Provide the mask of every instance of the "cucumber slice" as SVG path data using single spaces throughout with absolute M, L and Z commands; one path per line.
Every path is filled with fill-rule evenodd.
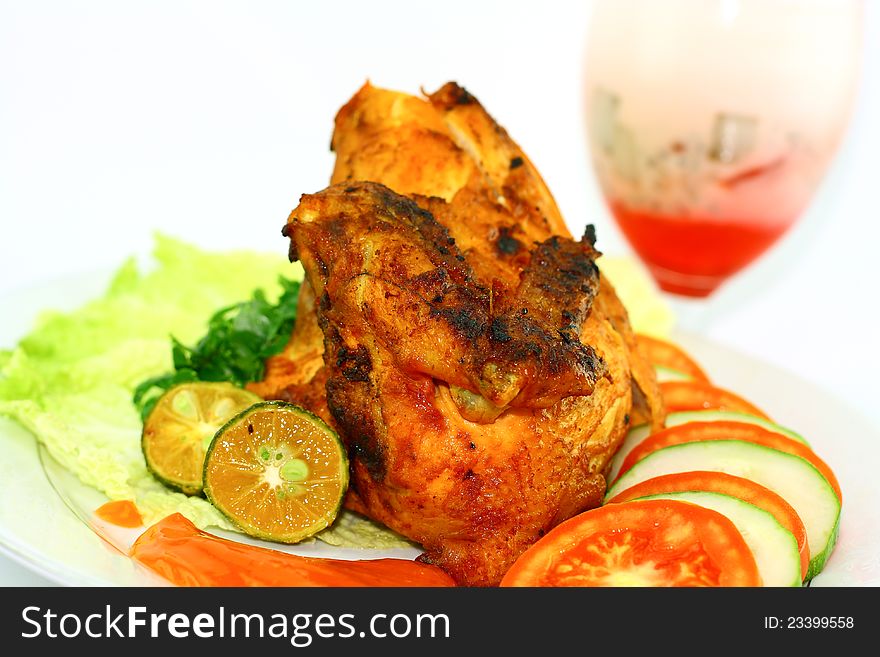
M 802 586 L 800 556 L 796 539 L 792 533 L 786 529 L 768 512 L 744 501 L 728 495 L 705 491 L 683 491 L 648 496 L 637 499 L 664 499 L 684 501 L 717 511 L 732 521 L 753 553 L 757 565 L 764 585 L 770 587 L 798 587 Z
M 654 365 L 655 375 L 658 382 L 673 381 L 693 381 L 694 377 L 687 373 L 668 367 L 660 365 Z
M 732 421 L 756 425 L 802 443 L 809 447 L 809 443 L 799 434 L 789 429 L 756 416 L 732 411 L 706 410 L 702 411 L 683 411 L 672 413 L 667 416 L 665 424 L 667 428 L 693 422 Z M 619 474 L 620 468 L 624 460 L 633 449 L 651 434 L 649 425 L 641 424 L 630 429 L 623 442 L 611 462 L 607 482 L 613 482 Z
M 620 447 L 613 458 L 609 467 L 609 472 L 607 476 L 607 482 L 613 482 L 619 474 L 621 466 L 629 453 L 646 438 L 651 434 L 651 427 L 647 424 L 642 424 L 632 427 L 625 437 Z
M 670 446 L 649 454 L 622 475 L 607 492 L 606 499 L 610 499 L 631 486 L 657 476 L 679 472 L 696 471 L 717 471 L 747 478 L 772 490 L 782 497 L 795 509 L 805 526 L 811 555 L 809 568 L 806 579 L 810 579 L 820 572 L 831 553 L 837 538 L 841 504 L 832 487 L 813 465 L 800 457 L 756 444 L 739 441 L 704 441 Z
M 682 411 L 669 414 L 666 419 L 665 426 L 670 427 L 692 422 L 730 421 L 753 424 L 795 440 L 809 446 L 808 442 L 798 433 L 762 418 L 752 415 L 730 411 L 707 410 L 703 411 Z

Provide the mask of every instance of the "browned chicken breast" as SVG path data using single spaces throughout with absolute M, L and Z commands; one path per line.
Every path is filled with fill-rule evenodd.
M 348 444 L 352 465 L 350 505 L 425 546 L 424 559 L 445 568 L 461 585 L 494 585 L 527 547 L 560 521 L 600 503 L 605 488 L 604 469 L 634 419 L 662 422 L 663 409 L 650 366 L 639 356 L 624 308 L 598 270 L 591 229 L 580 241 L 571 238 L 544 182 L 519 148 L 468 93 L 451 82 L 426 100 L 366 86 L 338 113 L 333 143 L 338 157 L 331 188 L 303 198 L 284 229 L 291 241 L 291 257 L 301 259 L 306 272 L 296 329 L 285 352 L 268 363 L 266 380 L 253 388 L 260 394 L 299 402 L 332 422 Z

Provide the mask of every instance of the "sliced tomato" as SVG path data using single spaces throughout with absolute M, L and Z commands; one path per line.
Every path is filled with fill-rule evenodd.
M 637 334 L 637 341 L 644 354 L 652 365 L 670 369 L 688 375 L 693 379 L 709 383 L 709 378 L 702 369 L 688 354 L 675 344 L 643 334 Z
M 809 564 L 810 555 L 806 531 L 803 523 L 793 507 L 775 492 L 748 479 L 720 472 L 704 471 L 694 471 L 659 476 L 635 485 L 625 490 L 610 500 L 606 504 L 620 503 L 642 497 L 665 493 L 692 491 L 703 491 L 719 493 L 735 497 L 764 510 L 774 516 L 779 523 L 794 535 L 800 556 L 802 577 L 806 576 Z
M 647 455 L 669 446 L 692 442 L 733 440 L 754 443 L 791 454 L 805 459 L 817 469 L 833 488 L 839 500 L 843 498 L 838 481 L 829 466 L 823 461 L 808 447 L 802 443 L 757 425 L 730 421 L 713 421 L 711 422 L 693 422 L 667 428 L 648 437 L 631 450 L 621 465 L 618 477 Z
M 717 512 L 686 502 L 667 500 L 644 500 L 604 506 L 581 514 L 557 526 L 524 553 L 502 579 L 501 586 L 649 586 L 670 587 L 693 586 L 761 586 L 761 580 L 753 554 L 731 521 Z
M 667 413 L 694 410 L 719 410 L 741 412 L 771 420 L 767 415 L 752 404 L 734 393 L 707 383 L 703 381 L 666 381 L 659 384 Z

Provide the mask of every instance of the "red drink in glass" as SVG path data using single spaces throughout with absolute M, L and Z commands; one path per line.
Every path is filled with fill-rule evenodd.
M 749 264 L 770 247 L 786 230 L 796 217 L 785 223 L 769 225 L 753 221 L 739 221 L 735 218 L 719 219 L 715 217 L 684 215 L 672 215 L 631 209 L 623 202 L 610 201 L 610 207 L 620 227 L 635 251 L 646 265 L 663 290 L 686 296 L 703 297 L 709 295 L 725 280 Z
M 802 215 L 835 152 L 848 121 L 856 90 L 863 6 L 859 0 L 596 0 L 590 31 L 586 77 L 589 137 L 595 171 L 609 207 L 624 235 L 664 290 L 686 296 L 704 297 L 767 250 Z

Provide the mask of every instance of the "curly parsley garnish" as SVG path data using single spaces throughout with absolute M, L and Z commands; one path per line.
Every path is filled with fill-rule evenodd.
M 219 310 L 211 317 L 206 335 L 193 347 L 188 347 L 171 336 L 174 372 L 150 378 L 142 382 L 134 391 L 133 400 L 140 411 L 142 419 L 146 418 L 164 392 L 177 384 L 195 381 L 226 381 L 240 386 L 263 379 L 265 360 L 281 351 L 289 339 L 296 316 L 296 302 L 301 282 L 280 278 L 283 290 L 276 304 L 268 302 L 262 290 L 255 291 L 251 299 Z

